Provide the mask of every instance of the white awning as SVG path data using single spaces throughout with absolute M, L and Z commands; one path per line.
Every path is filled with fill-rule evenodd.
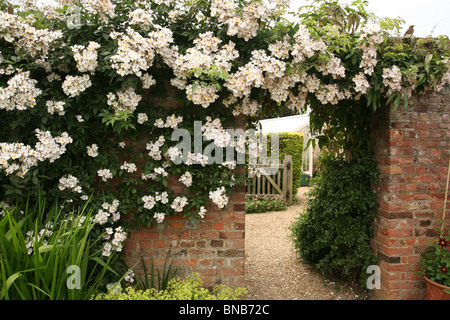
M 279 132 L 277 133 L 286 132 L 301 132 L 303 128 L 309 124 L 309 117 L 308 113 L 303 115 L 299 115 L 284 117 L 261 120 L 260 119 L 259 124 L 261 125 L 263 133 L 270 133 Z M 257 127 L 258 131 L 260 130 L 259 125 Z

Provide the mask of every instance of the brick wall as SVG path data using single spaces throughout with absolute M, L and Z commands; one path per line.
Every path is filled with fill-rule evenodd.
M 208 212 L 203 219 L 199 219 L 195 225 L 191 223 L 184 217 L 168 216 L 163 223 L 153 223 L 150 227 L 132 231 L 127 241 L 126 246 L 127 261 L 130 266 L 140 261 L 141 254 L 148 268 L 150 267 L 152 262 L 161 269 L 168 254 L 169 262 L 173 261 L 173 268 L 178 268 L 177 276 L 183 277 L 196 271 L 200 275 L 206 287 L 210 288 L 218 284 L 223 284 L 234 287 L 245 286 L 244 269 L 245 237 L 245 196 L 244 187 L 238 187 L 231 197 L 228 205 L 222 211 L 214 205 L 207 207 Z
M 380 259 L 381 279 L 382 289 L 373 291 L 377 299 L 423 299 L 425 292 L 425 283 L 421 277 L 415 274 L 421 253 L 425 250 L 427 243 L 437 235 L 436 230 L 443 213 L 448 164 L 450 160 L 450 89 L 446 88 L 443 92 L 436 94 L 428 94 L 412 98 L 407 109 L 401 106 L 395 111 L 391 109 L 377 112 L 373 118 L 372 131 L 372 140 L 381 176 L 382 182 L 375 186 L 379 200 L 378 217 L 375 222 L 375 236 L 372 242 L 372 247 Z M 450 212 L 446 220 L 447 230 L 450 225 Z M 450 210 L 449 204 L 446 211 Z

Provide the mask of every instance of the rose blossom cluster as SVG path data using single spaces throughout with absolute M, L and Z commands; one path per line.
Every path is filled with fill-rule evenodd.
M 16 15 L 13 15 L 0 11 L 0 38 L 2 38 L 8 42 L 14 43 L 16 51 L 16 53 L 21 54 L 25 53 L 32 57 L 40 57 L 40 61 L 46 58 L 50 49 L 53 48 L 58 39 L 62 38 L 62 34 L 61 30 L 53 31 L 46 29 L 37 29 L 29 24 L 23 18 Z
M 127 233 L 128 232 L 124 231 L 123 227 L 119 226 L 120 227 L 116 227 L 113 231 L 113 228 L 106 228 L 106 234 L 104 237 L 105 240 L 110 240 L 111 238 L 111 241 L 106 241 L 103 246 L 103 248 L 102 255 L 108 257 L 110 256 L 111 252 L 121 252 L 123 248 L 123 246 L 127 238 Z
M 7 81 L 8 86 L 5 88 L 0 88 L 0 109 L 4 109 L 8 111 L 16 110 L 25 110 L 28 108 L 33 108 L 36 104 L 36 99 L 42 92 L 42 90 L 36 87 L 37 81 L 30 78 L 30 71 L 24 72 L 19 72 Z
M 124 162 L 120 167 L 120 169 L 125 171 L 129 173 L 132 173 L 137 171 L 137 167 L 136 164 L 127 162 Z
M 108 180 L 113 178 L 113 177 L 112 173 L 110 169 L 100 169 L 97 171 L 97 175 L 102 178 L 102 181 L 106 182 Z
M 87 46 L 79 45 L 75 45 L 71 47 L 72 52 L 77 65 L 77 69 L 81 72 L 90 72 L 90 74 L 94 74 L 95 70 L 99 64 L 97 60 L 98 56 L 97 49 L 101 46 L 96 42 L 90 41 Z
M 114 17 L 115 15 L 114 8 L 115 10 L 115 5 L 109 0 L 81 0 L 81 2 L 84 7 L 89 12 L 94 15 L 98 14 L 100 17 L 104 22 L 108 22 L 109 19 Z
M 199 211 L 198 214 L 202 219 L 204 218 L 207 212 L 206 208 L 203 206 L 201 206 Z
M 386 96 L 390 96 L 393 92 L 398 92 L 402 90 L 402 73 L 399 67 L 395 65 L 391 68 L 384 68 L 383 71 L 383 83 L 388 89 L 388 93 L 387 91 Z
M 191 186 L 193 181 L 192 178 L 192 174 L 189 172 L 185 172 L 179 179 L 179 181 L 183 183 L 185 186 L 189 187 Z
M 86 147 L 88 156 L 92 157 L 94 158 L 98 156 L 98 145 L 96 144 L 91 144 L 93 145 L 89 146 Z
M 146 10 L 138 8 L 129 13 L 130 23 L 130 24 L 138 26 L 147 31 L 148 31 L 153 24 L 153 20 L 154 16 L 153 12 Z
M 361 48 L 363 52 L 363 58 L 360 64 L 360 66 L 364 71 L 365 74 L 372 75 L 374 71 L 374 68 L 377 64 L 377 49 L 376 45 L 383 42 L 383 38 L 380 34 L 380 26 L 377 24 L 366 24 L 361 31 L 361 38 L 365 41 L 361 44 Z
M 312 57 L 316 51 L 323 51 L 327 48 L 324 42 L 312 40 L 309 32 L 307 28 L 301 26 L 299 30 L 291 40 L 286 36 L 283 41 L 279 41 L 272 45 L 269 50 L 272 55 L 268 55 L 264 50 L 253 50 L 251 60 L 243 66 L 239 67 L 237 71 L 230 76 L 225 83 L 225 87 L 230 91 L 233 96 L 226 99 L 224 103 L 229 106 L 234 104 L 234 115 L 242 114 L 253 115 L 258 111 L 259 106 L 257 102 L 249 99 L 251 93 L 253 88 L 261 88 L 267 90 L 274 101 L 279 102 L 290 100 L 288 104 L 290 109 L 299 110 L 304 107 L 306 97 L 304 87 L 306 86 L 309 92 L 315 92 L 319 87 L 320 81 L 305 74 L 301 74 L 294 72 L 287 72 L 286 63 L 283 59 L 289 58 L 289 52 L 294 57 L 294 62 L 300 64 L 307 58 Z M 321 70 L 324 75 L 330 74 L 335 78 L 340 78 L 345 76 L 345 69 L 340 61 L 337 57 L 331 56 L 328 63 L 322 65 Z M 292 89 L 299 84 L 302 86 L 298 90 L 302 92 L 300 95 L 294 95 Z M 293 46 L 288 42 L 293 41 Z
M 364 73 L 365 72 L 361 72 L 353 78 L 354 86 L 354 90 L 359 93 L 364 94 L 366 94 L 369 88 L 370 88 L 370 84 L 367 79 Z
M 317 52 L 322 52 L 326 51 L 327 47 L 325 43 L 321 40 L 315 40 L 311 38 L 311 35 L 307 27 L 300 24 L 297 32 L 294 36 L 294 41 L 293 48 L 291 54 L 293 57 L 293 63 L 302 63 L 305 59 L 310 58 Z
M 120 218 L 120 214 L 118 211 L 118 206 L 120 205 L 120 201 L 116 199 L 114 199 L 111 203 L 103 202 L 101 210 L 100 208 L 94 218 L 95 223 L 102 225 L 106 224 L 108 222 L 113 222 L 111 223 L 118 221 Z M 111 221 L 109 221 L 110 216 L 111 217 Z
M 150 150 L 149 151 L 148 155 L 154 160 L 161 160 L 162 158 L 162 153 L 160 149 L 164 144 L 165 143 L 165 139 L 164 136 L 161 135 L 155 142 L 149 141 L 146 146 L 146 150 Z
M 212 201 L 215 204 L 220 208 L 224 208 L 228 203 L 229 200 L 227 195 L 226 194 L 226 190 L 224 186 L 218 188 L 214 191 L 210 191 L 209 193 L 209 197 Z
M 321 65 L 318 70 L 324 75 L 332 74 L 333 79 L 344 78 L 345 76 L 345 68 L 342 64 L 342 63 L 341 59 L 337 57 L 333 54 L 331 54 L 331 56 L 329 60 Z
M 163 28 L 150 32 L 148 38 L 143 36 L 138 32 L 131 28 L 127 28 L 126 33 L 122 33 L 114 31 L 110 33 L 110 37 L 118 41 L 118 45 L 117 54 L 111 57 L 112 68 L 116 69 L 118 74 L 123 76 L 130 74 L 134 74 L 140 77 L 144 74 L 141 72 L 145 71 L 153 65 L 153 61 L 157 53 L 163 53 L 173 41 L 172 33 L 169 29 Z
M 182 196 L 177 196 L 173 201 L 170 207 L 176 212 L 182 212 L 184 208 L 188 203 L 188 199 L 186 197 Z
M 142 96 L 136 93 L 133 88 L 128 88 L 126 89 L 121 89 L 116 91 L 115 93 L 111 92 L 107 94 L 107 104 L 111 106 L 114 110 L 117 113 L 121 111 L 129 110 L 130 111 L 134 111 L 138 105 L 142 98 Z
M 52 101 L 50 100 L 46 102 L 47 110 L 48 113 L 50 114 L 54 114 L 55 112 L 62 116 L 63 115 L 65 114 L 64 108 L 65 102 L 63 101 Z
M 252 2 L 244 6 L 238 12 L 236 4 L 231 0 L 213 0 L 211 4 L 211 16 L 219 18 L 217 19 L 228 26 L 227 34 L 231 36 L 235 35 L 247 41 L 256 35 L 257 31 L 259 28 L 259 20 L 267 18 L 267 14 L 268 8 L 264 2 Z
M 142 124 L 148 121 L 148 115 L 145 113 L 138 113 L 137 118 L 137 122 L 140 124 Z
M 182 90 L 186 90 L 187 98 L 195 104 L 200 105 L 206 108 L 219 97 L 217 88 L 212 85 L 192 84 L 188 84 L 188 80 L 193 76 L 198 76 L 197 70 L 208 70 L 214 66 L 219 68 L 227 72 L 231 70 L 233 60 L 239 57 L 239 54 L 235 48 L 235 44 L 231 41 L 219 48 L 219 44 L 223 41 L 214 36 L 212 32 L 201 33 L 194 41 L 194 47 L 187 49 L 185 54 L 181 54 L 176 51 L 169 51 L 173 55 L 173 59 L 166 59 L 166 63 L 172 68 L 176 77 L 170 81 L 172 85 Z
M 75 76 L 67 75 L 62 85 L 63 92 L 68 96 L 72 98 L 77 96 L 88 88 L 92 86 L 92 83 L 89 76 L 89 75 L 84 74 L 86 75 L 79 76 Z
M 159 193 L 161 192 L 156 192 L 154 196 L 150 195 L 144 196 L 140 199 L 144 202 L 144 208 L 148 210 L 152 210 L 158 202 L 163 203 L 161 204 L 166 204 L 169 202 L 168 193 L 164 191 L 165 192 Z M 161 223 L 164 221 L 166 213 L 156 212 L 155 212 L 153 216 L 153 218 L 158 222 L 156 223 Z
M 35 135 L 39 140 L 34 147 L 20 143 L 0 143 L 0 162 L 1 168 L 5 169 L 6 175 L 15 174 L 21 177 L 28 172 L 30 168 L 37 165 L 39 161 L 46 161 L 53 162 L 61 157 L 61 156 L 66 150 L 67 144 L 72 143 L 72 138 L 68 136 L 67 132 L 63 132 L 60 136 L 52 137 L 50 131 L 42 131 L 39 129 L 35 129 L 36 134 Z
M 202 131 L 203 137 L 207 140 L 213 141 L 216 146 L 223 148 L 227 147 L 230 143 L 231 137 L 230 133 L 225 130 L 222 126 L 220 119 L 217 118 L 213 120 L 210 116 L 206 117 L 207 122 L 201 127 Z
M 177 129 L 179 124 L 183 121 L 183 117 L 172 114 L 171 116 L 167 116 L 165 121 L 164 121 L 160 118 L 156 119 L 154 123 L 154 126 L 160 128 L 166 128 Z
M 65 190 L 69 190 L 73 192 L 79 193 L 83 192 L 81 186 L 79 186 L 79 182 L 78 178 L 72 175 L 67 175 L 60 178 L 58 187 L 61 191 Z
M 316 98 L 323 104 L 327 104 L 329 103 L 335 105 L 341 100 L 347 99 L 351 98 L 352 94 L 350 90 L 348 89 L 344 89 L 343 91 L 339 89 L 339 85 L 335 84 L 331 84 L 327 85 L 322 85 L 319 89 L 315 94 Z
M 27 250 L 28 255 L 31 255 L 34 251 L 34 249 L 37 243 L 41 243 L 43 245 L 47 245 L 47 240 L 53 233 L 52 229 L 54 225 L 50 222 L 48 222 L 43 229 L 40 230 L 37 235 L 35 235 L 33 229 L 32 231 L 28 231 L 27 230 L 25 239 L 24 239 Z
M 220 96 L 217 94 L 218 90 L 216 86 L 210 85 L 207 86 L 199 85 L 195 87 L 192 85 L 188 85 L 186 88 L 186 92 L 187 98 L 195 104 L 200 105 L 206 108 Z

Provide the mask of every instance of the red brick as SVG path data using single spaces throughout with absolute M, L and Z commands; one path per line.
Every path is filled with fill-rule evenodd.
M 158 239 L 159 237 L 159 233 L 156 231 L 142 230 L 144 231 L 132 231 L 131 234 L 131 238 L 134 239 L 138 240 L 145 239 Z
M 214 222 L 212 228 L 215 230 L 223 230 L 224 228 L 224 222 L 220 221 L 218 222 Z
M 184 265 L 188 267 L 197 267 L 198 265 L 198 260 L 196 259 L 185 259 L 184 261 Z
M 432 149 L 431 152 L 431 156 L 436 157 L 440 157 L 441 155 L 441 150 L 439 149 Z
M 233 268 L 221 268 L 220 271 L 220 275 L 228 276 L 233 275 L 243 275 L 244 273 L 244 268 L 242 267 L 237 267 Z
M 240 213 L 233 212 L 229 213 L 223 213 L 222 216 L 222 220 L 225 221 L 245 221 L 245 213 Z
M 387 230 L 386 235 L 390 237 L 397 238 L 403 238 L 412 237 L 413 235 L 413 230 L 409 229 L 410 230 Z
M 213 268 L 196 268 L 192 271 L 197 273 L 201 276 L 214 276 L 218 274 L 218 273 L 217 269 Z
M 163 232 L 163 237 L 166 239 L 179 239 L 186 238 L 189 236 L 189 232 L 187 231 L 172 231 L 168 230 Z
M 156 248 L 162 248 L 166 247 L 166 241 L 164 240 L 154 240 L 153 242 L 153 246 Z
M 414 141 L 412 140 L 391 140 L 385 144 L 387 145 L 385 146 L 393 147 L 391 146 L 398 147 L 413 147 L 414 145 Z
M 431 197 L 430 196 L 429 194 L 425 194 L 417 193 L 419 194 L 414 194 L 413 197 L 414 200 L 427 200 Z
M 430 209 L 433 210 L 439 210 L 443 208 L 443 202 L 431 202 L 430 205 Z
M 434 176 L 432 175 L 420 175 L 413 177 L 412 181 L 415 182 L 430 182 L 434 181 Z
M 221 231 L 219 234 L 219 238 L 222 239 L 244 239 L 245 237 L 245 232 L 239 231 Z
M 414 125 L 414 129 L 417 130 L 423 130 L 436 129 L 437 127 L 436 123 L 432 122 L 416 122 Z

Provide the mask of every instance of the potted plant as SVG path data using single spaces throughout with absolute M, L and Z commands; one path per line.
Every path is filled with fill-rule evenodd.
M 442 228 L 440 234 L 437 239 L 429 244 L 429 248 L 423 253 L 421 257 L 419 274 L 422 274 L 426 282 L 427 288 L 427 293 L 426 300 L 450 300 L 450 239 L 445 237 Z

